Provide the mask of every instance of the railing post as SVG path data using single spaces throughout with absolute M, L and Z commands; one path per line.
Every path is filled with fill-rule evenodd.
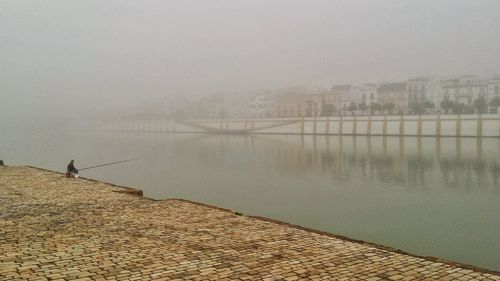
M 372 120 L 371 116 L 372 117 L 371 113 L 368 118 L 367 131 L 367 135 L 370 136 L 371 134 Z
M 339 122 L 339 135 L 342 135 L 343 131 L 343 117 L 341 114 Z M 500 133 L 500 130 L 499 131 Z
M 387 134 L 387 118 L 386 114 L 384 114 L 383 125 L 383 136 L 386 136 Z
M 417 136 L 420 137 L 422 136 L 422 119 L 421 114 L 418 115 L 417 126 Z
M 400 136 L 404 136 L 404 118 L 402 114 L 400 116 L 399 134 Z
M 460 114 L 457 115 L 456 126 L 456 136 L 459 137 L 461 136 L 461 118 Z
M 438 139 L 441 135 L 441 120 L 440 113 L 438 113 L 436 121 L 436 130 L 435 134 Z
M 357 127 L 357 118 L 355 114 L 354 117 L 352 131 L 352 135 L 356 135 Z
M 483 135 L 483 123 L 482 116 L 483 115 L 479 114 L 477 122 L 477 132 L 476 136 L 478 137 L 482 137 Z
M 328 135 L 329 133 L 330 125 L 330 121 L 329 116 L 326 117 L 325 134 Z
M 315 136 L 316 132 L 316 124 L 317 126 L 316 120 L 317 122 L 316 117 L 316 112 L 314 112 L 313 115 L 313 132 L 312 132 Z
M 304 117 L 301 117 L 301 123 L 300 134 L 303 135 L 304 133 L 304 124 L 305 120 L 304 122 Z

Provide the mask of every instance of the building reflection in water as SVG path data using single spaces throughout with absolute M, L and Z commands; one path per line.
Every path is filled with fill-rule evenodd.
M 489 188 L 498 186 L 500 174 L 499 151 L 498 139 L 455 138 L 367 137 L 341 136 L 248 136 L 246 142 L 252 142 L 251 153 L 260 164 L 272 170 L 292 176 L 296 176 L 319 172 L 326 175 L 330 175 L 336 179 L 351 180 L 349 179 L 363 180 L 368 185 L 373 182 L 406 186 L 412 188 L 437 188 L 441 186 L 454 189 Z M 220 146 L 224 149 L 231 149 L 226 146 Z
M 385 137 L 335 136 L 257 135 L 243 136 L 211 135 L 192 135 L 193 142 L 182 138 L 175 142 L 171 153 L 177 153 L 179 157 L 184 157 L 188 154 L 195 154 L 200 166 L 207 165 L 214 167 L 228 167 L 235 164 L 247 165 L 249 169 L 258 169 L 269 174 L 276 173 L 291 178 L 311 175 L 325 177 L 325 179 L 362 182 L 367 188 L 373 184 L 411 188 L 428 189 L 445 188 L 459 190 L 468 190 L 477 188 L 500 190 L 500 140 L 491 138 L 482 139 L 478 138 Z M 243 164 L 236 161 L 246 161 L 251 163 Z M 214 141 L 219 144 L 214 146 Z

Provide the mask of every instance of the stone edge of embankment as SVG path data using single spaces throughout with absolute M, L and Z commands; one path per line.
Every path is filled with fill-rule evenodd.
M 96 182 L 112 186 L 117 188 L 124 189 L 118 191 L 114 190 L 113 192 L 125 193 L 128 194 L 136 196 L 145 198 L 146 199 L 155 201 L 156 200 L 151 198 L 145 197 L 143 195 L 143 190 L 131 187 L 124 186 L 118 185 L 112 183 L 85 177 L 80 177 L 78 178 L 83 179 L 89 181 Z M 27 166 L 18 166 L 21 167 L 27 167 L 40 170 L 49 172 L 62 175 L 65 175 L 65 173 L 42 168 L 29 165 L 25 165 Z M 10 166 L 13 167 L 17 167 L 15 166 Z
M 500 271 L 497 271 L 476 266 L 453 261 L 431 256 L 422 256 L 414 254 L 395 248 L 361 240 L 355 239 L 340 235 L 306 227 L 282 221 L 266 217 L 242 214 L 233 210 L 198 202 L 180 198 L 171 198 L 162 200 L 151 199 L 155 201 L 166 201 L 170 200 L 175 201 L 182 201 L 197 205 L 205 206 L 206 207 L 241 215 L 250 218 L 280 225 L 308 232 L 335 238 L 340 240 L 364 245 L 390 252 L 392 252 L 409 256 L 422 259 L 433 262 L 437 262 L 478 272 L 491 274 L 500 276 Z
M 265 217 L 259 216 L 242 214 L 234 210 L 180 198 L 155 199 L 143 196 L 143 191 L 140 189 L 119 185 L 95 179 L 80 177 L 81 179 L 104 184 L 124 190 L 122 191 L 113 191 L 127 194 L 142 198 L 147 200 L 156 202 L 169 201 L 180 201 L 209 208 L 231 213 L 237 215 L 241 215 L 253 219 L 276 224 L 308 232 L 335 238 L 340 240 L 364 245 L 390 252 L 392 252 L 417 258 L 433 262 L 437 262 L 478 272 L 500 276 L 500 271 L 492 270 L 458 262 L 431 256 L 422 256 L 414 254 L 395 248 L 361 240 L 359 240 L 336 234 L 289 223 L 282 221 Z M 28 165 L 23 166 L 9 166 L 12 167 L 27 167 L 63 175 L 65 175 L 65 173 Z

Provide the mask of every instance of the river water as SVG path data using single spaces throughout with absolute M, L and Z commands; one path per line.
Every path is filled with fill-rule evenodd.
M 404 250 L 414 254 L 439 257 L 500 271 L 500 139 L 451 138 L 377 137 L 270 135 L 224 135 L 106 132 L 67 130 L 48 131 L 40 127 L 29 127 L 13 128 L 2 136 L 0 143 L 0 158 L 10 165 L 32 165 L 63 172 L 68 161 L 73 158 L 78 168 L 137 157 L 142 159 L 130 162 L 81 172 L 82 176 L 143 189 L 145 196 L 156 198 L 182 198 L 231 209 L 247 214 L 263 216 Z

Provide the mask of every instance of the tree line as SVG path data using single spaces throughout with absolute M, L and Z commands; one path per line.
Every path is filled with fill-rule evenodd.
M 484 114 L 488 112 L 488 105 L 496 112 L 498 107 L 500 107 L 500 97 L 496 97 L 488 104 L 486 100 L 485 97 L 478 97 L 470 104 L 454 101 L 448 97 L 440 102 L 439 107 L 443 110 L 445 114 L 451 113 L 456 114 L 472 114 L 477 113 Z M 373 102 L 368 105 L 365 101 L 358 104 L 351 102 L 346 109 L 354 115 L 354 111 L 361 110 L 363 113 L 368 112 L 371 114 L 382 113 L 394 114 L 395 103 L 390 102 L 382 104 Z M 417 114 L 425 114 L 430 110 L 436 109 L 436 106 L 433 102 L 426 100 L 422 101 L 413 101 L 408 104 L 408 106 L 410 113 Z M 325 105 L 322 112 L 323 112 L 325 116 L 333 114 L 335 110 L 334 106 Z M 401 110 L 398 114 L 402 114 Z

